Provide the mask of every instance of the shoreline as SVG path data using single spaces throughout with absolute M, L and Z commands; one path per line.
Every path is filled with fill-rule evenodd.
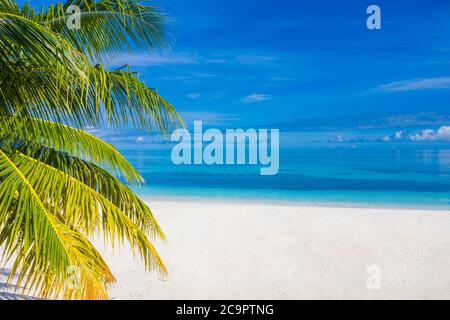
M 177 194 L 175 195 L 163 194 L 152 195 L 136 193 L 142 200 L 151 206 L 152 201 L 163 202 L 172 202 L 180 201 L 196 203 L 205 203 L 212 202 L 224 205 L 235 203 L 246 205 L 272 205 L 285 207 L 326 208 L 357 209 L 372 209 L 408 211 L 450 211 L 450 205 L 433 205 L 435 206 L 424 205 L 393 203 L 389 203 L 373 202 L 375 203 L 344 201 L 325 201 L 287 199 L 271 198 L 263 198 L 251 197 L 247 198 L 235 196 L 198 196 L 189 195 L 185 196 Z

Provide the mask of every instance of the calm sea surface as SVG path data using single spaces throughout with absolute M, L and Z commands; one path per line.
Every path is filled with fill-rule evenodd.
M 364 144 L 314 144 L 299 146 L 280 146 L 280 168 L 277 176 L 260 176 L 260 165 L 209 166 L 205 165 L 173 165 L 171 159 L 171 144 L 151 145 L 118 145 L 118 149 L 123 153 L 145 178 L 146 184 L 136 190 L 142 196 L 231 199 L 246 201 L 269 201 L 292 202 L 308 205 L 381 206 L 450 209 L 450 144 L 438 143 L 368 143 Z

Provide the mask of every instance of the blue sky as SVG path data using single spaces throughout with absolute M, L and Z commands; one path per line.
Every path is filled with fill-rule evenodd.
M 210 0 L 183 1 L 179 0 L 161 0 L 157 1 L 172 18 L 170 29 L 174 35 L 173 51 L 160 58 L 134 53 L 131 63 L 143 72 L 143 79 L 156 88 L 191 119 L 230 124 L 260 125 L 294 121 L 299 118 L 334 118 L 341 115 L 384 113 L 395 114 L 425 112 L 448 113 L 450 98 L 450 5 L 449 1 L 375 1 L 382 11 L 382 30 L 370 30 L 366 29 L 366 9 L 372 2 L 359 0 L 339 1 L 234 0 L 230 1 Z
M 437 128 L 450 122 L 450 18 L 450 1 L 373 1 L 351 0 L 342 1 L 234 0 L 159 0 L 144 2 L 160 5 L 171 18 L 169 28 L 174 37 L 171 51 L 157 56 L 144 52 L 131 52 L 121 57 L 117 64 L 130 63 L 148 85 L 159 89 L 160 93 L 177 107 L 187 121 L 202 120 L 208 125 L 233 127 L 242 126 L 278 126 L 287 130 L 305 130 L 306 122 L 312 130 L 333 130 L 359 128 L 370 118 L 373 127 L 385 129 L 388 135 L 395 127 L 411 126 Z M 366 8 L 371 4 L 376 4 L 381 8 L 382 30 L 367 30 L 366 25 Z M 385 120 L 394 118 L 394 123 Z

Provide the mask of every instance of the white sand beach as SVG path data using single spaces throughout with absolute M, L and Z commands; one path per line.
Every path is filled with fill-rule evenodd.
M 105 254 L 118 280 L 111 290 L 112 299 L 389 299 L 393 298 L 412 299 L 450 298 L 450 212 L 380 209 L 300 207 L 296 206 L 247 204 L 226 202 L 218 203 L 203 201 L 157 201 L 149 202 L 168 237 L 168 242 L 156 244 L 165 261 L 170 273 L 166 280 L 158 279 L 156 274 L 146 274 L 142 265 L 135 261 L 127 249 L 118 254 Z M 368 268 L 374 264 L 380 273 L 380 289 L 369 290 L 367 284 L 369 275 Z
M 157 247 L 166 263 L 170 273 L 167 279 L 160 279 L 156 273 L 145 273 L 143 265 L 125 248 L 113 254 L 110 250 L 102 250 L 118 281 L 111 289 L 111 299 L 394 299 L 450 299 L 450 212 L 442 211 L 312 207 L 260 204 L 175 200 L 156 200 L 149 202 L 168 238 L 168 243 L 157 242 Z M 369 289 L 367 283 L 373 264 L 380 273 L 380 289 Z

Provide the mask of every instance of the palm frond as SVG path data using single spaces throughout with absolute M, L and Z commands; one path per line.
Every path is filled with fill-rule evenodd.
M 157 91 L 146 86 L 143 82 L 139 81 L 132 72 L 126 71 L 108 71 L 101 65 L 97 65 L 91 71 L 91 90 L 86 95 L 91 98 L 91 104 L 97 107 L 99 101 L 103 103 L 105 113 L 108 117 L 108 123 L 117 124 L 122 123 L 132 123 L 134 127 L 144 128 L 150 130 L 158 130 L 165 133 L 177 126 L 184 126 L 183 121 L 172 105 L 159 95 Z
M 143 5 L 134 0 L 67 0 L 37 11 L 27 2 L 19 7 L 14 0 L 0 0 L 0 246 L 3 250 L 3 260 L 14 261 L 11 274 L 18 273 L 16 284 L 31 288 L 41 297 L 61 297 L 67 299 L 107 299 L 108 285 L 115 280 L 103 259 L 87 238 L 100 232 L 113 244 L 128 242 L 135 254 L 141 257 L 148 269 L 155 269 L 164 275 L 167 271 L 161 259 L 148 238 L 166 239 L 150 209 L 122 181 L 139 184 L 143 179 L 118 151 L 109 144 L 82 130 L 88 127 L 130 125 L 149 130 L 158 130 L 164 133 L 177 126 L 185 126 L 175 109 L 154 89 L 147 86 L 133 73 L 127 70 L 108 71 L 102 64 L 93 65 L 92 60 L 111 57 L 136 46 L 154 50 L 165 45 L 164 16 L 155 7 Z M 81 10 L 82 30 L 69 30 L 66 25 L 68 16 L 66 12 L 70 5 L 77 5 Z M 79 270 L 80 287 L 76 290 L 67 285 L 68 269 L 73 266 Z
M 41 197 L 23 171 L 17 167 L 5 151 L 0 149 L 0 200 L 0 243 L 5 249 L 3 256 L 9 258 L 16 257 L 10 274 L 18 273 L 17 288 L 25 282 L 25 288 L 34 288 L 41 297 L 54 297 L 103 299 L 107 298 L 107 284 L 113 282 L 114 278 L 102 258 L 92 245 L 78 232 L 68 227 L 59 215 L 53 212 Z M 80 272 L 80 286 L 78 291 L 68 286 L 65 275 L 71 266 L 76 266 Z
M 141 257 L 148 269 L 156 269 L 164 275 L 167 271 L 162 260 L 145 234 L 122 209 L 100 193 L 71 176 L 51 166 L 18 152 L 11 156 L 10 160 L 23 174 L 47 206 L 52 207 L 59 213 L 65 223 L 89 236 L 101 231 L 113 246 L 117 239 L 121 244 L 126 239 L 135 253 Z
M 72 124 L 80 128 L 88 126 L 125 125 L 129 124 L 148 130 L 157 130 L 164 133 L 177 126 L 184 126 L 183 122 L 173 106 L 168 102 L 155 90 L 148 87 L 131 72 L 125 71 L 108 71 L 101 65 L 89 66 L 86 73 L 87 79 L 83 82 L 75 82 L 69 77 L 61 78 L 61 74 L 52 72 L 50 68 L 36 68 L 5 65 L 0 64 L 0 84 L 3 88 L 0 92 L 0 115 L 8 115 L 19 114 L 23 116 L 39 118 Z
M 28 156 L 52 167 L 70 177 L 87 186 L 104 197 L 117 207 L 135 223 L 139 226 L 142 231 L 155 239 L 157 238 L 165 240 L 165 237 L 150 209 L 139 197 L 134 194 L 132 190 L 121 182 L 107 171 L 91 163 L 63 152 L 44 147 L 27 145 L 17 149 L 22 153 Z
M 10 117 L 0 117 L 0 137 L 3 137 L 3 143 L 16 146 L 17 147 L 30 144 L 35 145 L 39 145 L 68 153 L 74 156 L 97 164 L 107 169 L 114 171 L 117 176 L 125 178 L 127 182 L 136 183 L 143 182 L 143 178 L 139 174 L 127 160 L 111 145 L 93 135 L 81 130 L 65 125 L 45 120 L 14 116 Z
M 41 110 L 37 107 L 36 100 L 45 96 L 52 97 L 60 95 L 58 90 L 72 86 L 85 87 L 89 80 L 88 73 L 90 66 L 86 57 L 78 51 L 66 40 L 61 36 L 45 27 L 18 14 L 12 13 L 13 9 L 6 7 L 0 9 L 0 83 L 2 90 L 0 90 L 0 115 L 17 114 L 26 115 L 30 113 L 36 113 L 40 115 L 57 119 L 61 118 L 60 114 L 67 115 L 71 112 L 69 107 L 66 103 L 60 107 L 53 104 L 46 106 Z M 13 77 L 20 76 L 17 71 L 33 72 L 42 69 L 52 73 L 53 85 L 46 89 L 31 82 L 32 87 L 19 86 L 16 92 L 14 87 L 22 79 Z M 46 74 L 41 73 L 34 80 L 45 78 Z
M 54 31 L 59 33 L 69 40 L 78 49 L 86 53 L 89 57 L 94 58 L 110 57 L 134 47 L 156 50 L 167 46 L 166 41 L 167 35 L 164 24 L 167 19 L 156 7 L 143 5 L 134 0 L 117 0 L 113 1 L 105 0 L 70 0 L 50 5 L 44 12 L 33 14 L 30 18 L 44 24 Z M 72 4 L 79 7 L 81 12 L 79 16 L 81 24 L 81 29 L 69 29 L 66 24 L 69 17 L 67 10 Z M 21 11 L 31 12 L 28 8 Z
M 4 64 L 11 63 L 19 63 L 37 66 L 50 66 L 82 80 L 86 79 L 85 69 L 88 64 L 86 57 L 72 47 L 70 43 L 61 36 L 42 25 L 18 14 L 11 13 L 12 10 L 2 10 L 0 7 L 0 63 Z
M 6 11 L 12 13 L 20 13 L 20 11 L 19 7 L 15 1 L 13 0 L 0 0 L 0 10 L 2 11 Z

